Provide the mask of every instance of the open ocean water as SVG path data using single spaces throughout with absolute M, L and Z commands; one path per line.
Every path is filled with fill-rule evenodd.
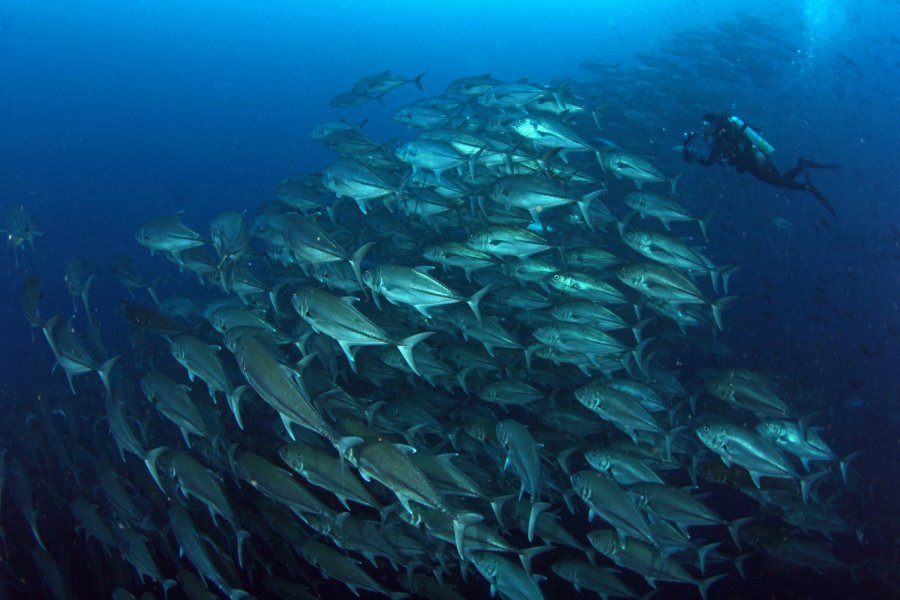
M 427 598 L 552 598 L 585 595 L 683 597 L 736 598 L 885 598 L 900 595 L 898 491 L 900 440 L 900 3 L 886 0 L 780 0 L 749 7 L 742 1 L 397 2 L 147 2 L 6 0 L 0 4 L 0 227 L 10 246 L 0 258 L 0 598 L 342 597 L 415 594 Z M 837 217 L 806 191 L 774 187 L 726 164 L 686 164 L 681 144 L 707 113 L 738 115 L 775 148 L 770 160 L 784 172 L 800 158 L 841 167 L 806 171 Z M 327 482 L 286 457 L 291 449 L 319 452 L 339 476 Z M 651 484 L 590 463 L 592 449 L 641 465 Z M 562 196 L 531 211 L 517 199 L 549 186 Z M 430 248 L 453 243 L 467 253 L 460 264 Z M 704 427 L 721 427 L 733 436 L 719 446 L 703 437 Z M 682 216 L 655 218 L 662 202 L 674 202 Z M 642 252 L 628 235 L 657 236 Z M 699 136 L 690 146 L 704 157 L 709 147 Z M 353 499 L 346 477 L 368 495 Z

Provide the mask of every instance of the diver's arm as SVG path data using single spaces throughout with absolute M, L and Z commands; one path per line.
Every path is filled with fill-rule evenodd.
M 718 151 L 717 146 L 719 144 L 714 144 L 710 151 L 709 156 L 705 159 L 701 158 L 697 158 L 696 151 L 689 146 L 696 136 L 695 132 L 692 131 L 684 134 L 684 140 L 682 146 L 682 155 L 685 162 L 698 164 L 704 166 L 711 166 L 715 161 L 715 156 Z

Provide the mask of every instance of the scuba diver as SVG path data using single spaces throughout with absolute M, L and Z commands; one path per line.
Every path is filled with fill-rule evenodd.
M 809 191 L 837 219 L 837 214 L 830 203 L 811 182 L 808 175 L 804 172 L 805 182 L 794 181 L 796 177 L 806 169 L 837 169 L 839 165 L 818 164 L 803 158 L 798 158 L 796 166 L 781 174 L 769 157 L 775 149 L 756 132 L 738 117 L 722 113 L 718 114 L 708 113 L 703 118 L 701 133 L 702 139 L 711 145 L 710 152 L 707 158 L 698 158 L 694 149 L 689 146 L 697 134 L 693 131 L 685 133 L 682 148 L 682 155 L 686 162 L 709 166 L 717 162 L 725 162 L 736 167 L 738 172 L 748 172 L 758 179 L 776 187 Z

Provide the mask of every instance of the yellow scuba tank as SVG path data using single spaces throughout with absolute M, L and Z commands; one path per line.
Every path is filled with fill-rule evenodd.
M 774 147 L 763 138 L 756 131 L 745 124 L 742 119 L 736 116 L 730 116 L 728 119 L 730 123 L 740 131 L 746 134 L 753 147 L 767 157 L 774 152 Z

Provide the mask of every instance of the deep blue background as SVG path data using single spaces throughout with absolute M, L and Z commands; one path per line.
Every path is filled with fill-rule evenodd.
M 183 210 L 185 222 L 204 233 L 210 219 L 223 210 L 249 210 L 272 198 L 277 183 L 291 173 L 321 169 L 332 157 L 307 135 L 316 123 L 345 116 L 354 121 L 372 117 L 365 131 L 376 140 L 411 134 L 391 121 L 392 109 L 421 95 L 407 88 L 362 109 L 330 110 L 328 98 L 347 90 L 356 78 L 388 68 L 411 77 L 425 70 L 426 93 L 438 94 L 456 77 L 490 72 L 500 79 L 589 78 L 577 64 L 587 58 L 633 66 L 635 52 L 653 52 L 679 31 L 729 18 L 742 2 L 656 1 L 631 9 L 618 2 L 583 1 L 517 3 L 456 0 L 450 8 L 423 2 L 337 2 L 325 9 L 306 8 L 307 2 L 228 2 L 4 1 L 0 16 L 8 19 L 0 32 L 0 215 L 23 203 L 45 235 L 38 239 L 39 269 L 45 279 L 44 316 L 72 309 L 63 280 L 63 260 L 74 255 L 110 260 L 118 253 L 133 255 L 148 276 L 173 270 L 162 258 L 151 258 L 132 239 L 141 221 Z M 900 228 L 900 83 L 900 12 L 896 1 L 782 0 L 755 13 L 789 31 L 791 59 L 777 65 L 784 76 L 778 89 L 741 89 L 733 101 L 735 111 L 764 128 L 781 167 L 790 166 L 797 155 L 844 165 L 841 171 L 816 178 L 840 212 L 840 220 L 826 225 L 827 215 L 806 194 L 787 194 L 725 169 L 689 169 L 679 190 L 693 207 L 721 209 L 711 225 L 710 255 L 719 263 L 743 265 L 733 288 L 740 298 L 728 311 L 726 340 L 743 366 L 789 376 L 821 394 L 833 407 L 857 397 L 868 415 L 883 419 L 894 439 L 869 440 L 868 421 L 850 418 L 837 423 L 844 450 L 865 447 L 869 464 L 890 464 L 900 426 Z M 19 306 L 19 286 L 35 261 L 28 255 L 18 270 L 10 253 L 0 256 L 0 402 L 30 395 L 34 378 L 45 378 L 52 363 L 43 340 L 33 343 Z M 123 321 L 112 313 L 124 291 L 110 275 L 98 280 L 91 296 L 112 352 L 121 351 Z M 680 128 L 661 130 L 657 163 L 670 173 L 682 169 L 672 148 L 680 142 Z M 797 232 L 778 231 L 768 220 L 783 216 L 799 227 Z M 695 81 L 698 91 L 715 82 Z

